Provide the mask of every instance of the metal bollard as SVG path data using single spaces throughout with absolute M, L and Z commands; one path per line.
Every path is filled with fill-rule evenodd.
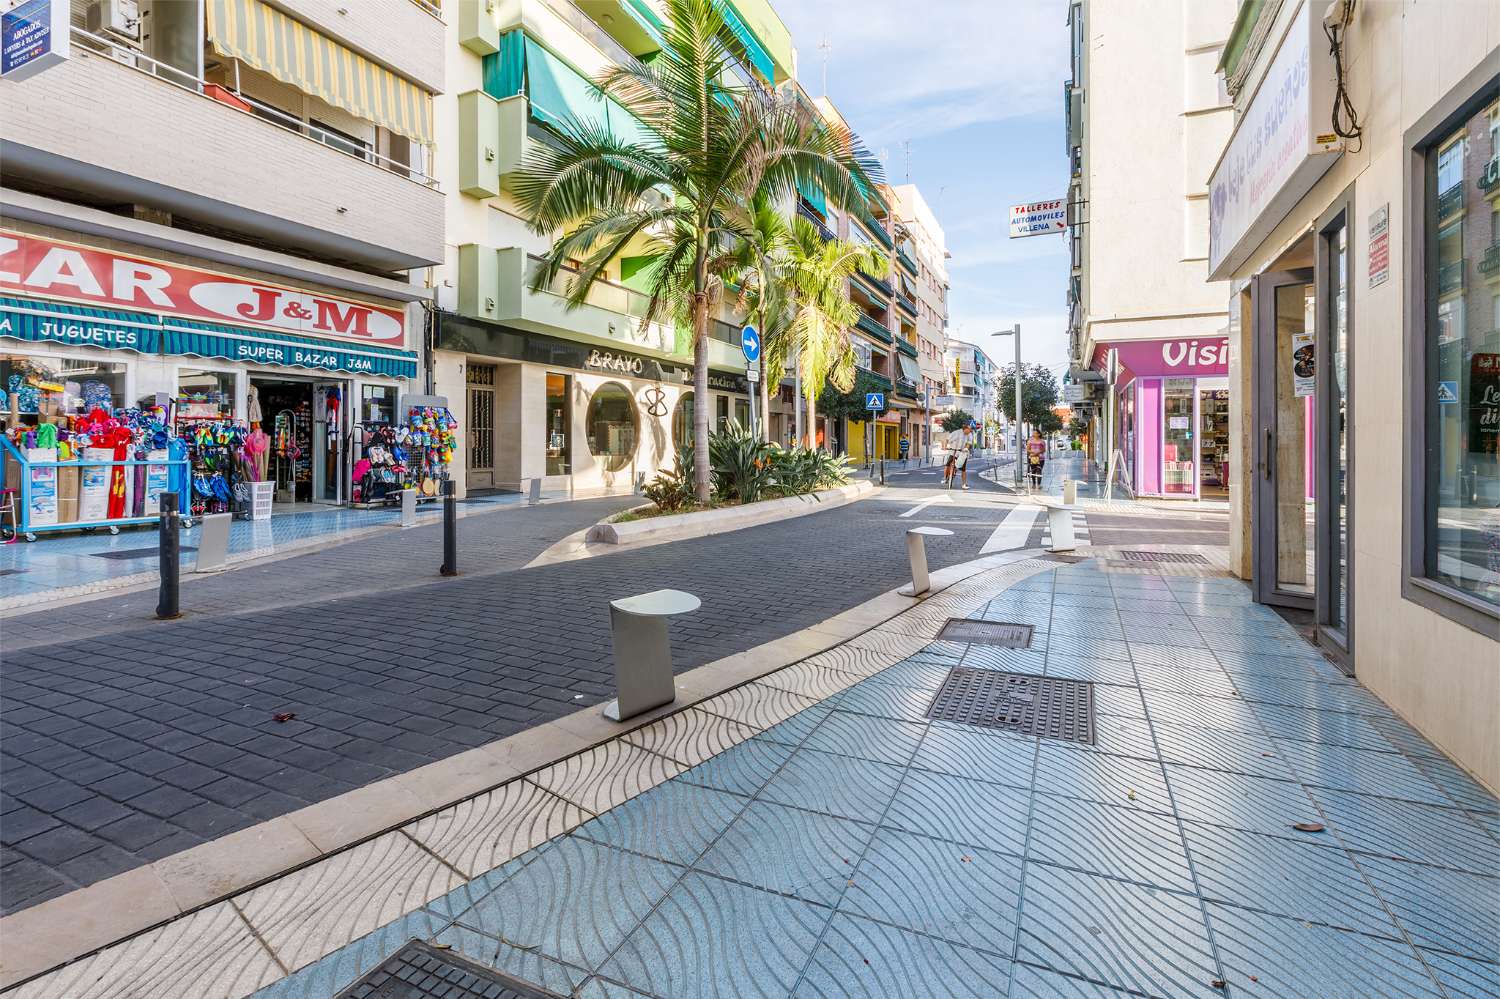
M 400 527 L 404 529 L 417 526 L 417 491 L 414 487 L 401 490 L 400 521 Z
M 201 524 L 195 572 L 201 573 L 223 570 L 227 565 L 227 552 L 232 514 L 208 514 L 201 518 Z
M 534 506 L 539 505 L 541 501 L 542 481 L 541 477 L 531 478 L 529 485 L 529 490 L 528 505 Z
M 458 572 L 456 564 L 456 499 L 453 479 L 443 480 L 442 487 L 443 515 L 443 562 L 439 572 L 444 576 L 456 576 Z
M 157 619 L 168 620 L 180 617 L 179 598 L 180 547 L 179 530 L 179 498 L 177 493 L 164 491 L 159 496 L 159 598 L 156 614 Z
M 930 590 L 931 586 L 925 549 L 925 537 L 950 536 L 955 532 L 949 530 L 928 526 L 907 529 L 906 538 L 912 580 L 909 586 L 902 587 L 898 591 L 901 595 L 918 596 Z

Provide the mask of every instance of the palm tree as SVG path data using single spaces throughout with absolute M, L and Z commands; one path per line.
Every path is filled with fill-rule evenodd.
M 808 414 L 807 446 L 816 446 L 816 400 L 825 381 L 841 392 L 848 392 L 854 384 L 856 371 L 855 358 L 849 332 L 859 318 L 859 309 L 849 300 L 848 280 L 857 269 L 881 279 L 889 273 L 889 260 L 872 246 L 835 239 L 826 240 L 806 219 L 797 218 L 792 221 L 792 239 L 788 254 L 788 283 L 792 291 L 795 311 L 788 330 L 791 347 L 797 358 Z
M 648 138 L 620 137 L 606 126 L 584 123 L 562 131 L 555 148 L 541 144 L 519 173 L 515 192 L 535 232 L 558 235 L 532 278 L 533 291 L 550 285 L 569 258 L 583 261 L 566 297 L 573 306 L 580 305 L 608 263 L 628 249 L 653 260 L 647 268 L 648 302 L 642 324 L 685 313 L 692 317 L 695 398 L 707 401 L 709 309 L 716 276 L 725 272 L 735 241 L 747 237 L 742 210 L 761 191 L 777 204 L 793 197 L 798 181 L 819 186 L 833 203 L 844 206 L 864 201 L 855 172 L 874 177 L 879 169 L 846 128 L 812 122 L 793 101 L 735 82 L 734 63 L 747 61 L 743 45 L 727 27 L 721 0 L 667 0 L 663 46 L 649 64 L 638 61 L 608 71 L 599 82 L 603 90 L 649 130 Z M 700 503 L 710 498 L 707 404 L 694 407 L 695 489 Z
M 738 305 L 761 333 L 761 378 L 758 386 L 762 440 L 769 440 L 769 385 L 781 383 L 789 353 L 789 329 L 792 312 L 785 277 L 791 238 L 791 229 L 786 216 L 777 209 L 762 191 L 750 203 L 743 228 L 744 235 L 738 242 L 730 264 L 740 291 Z

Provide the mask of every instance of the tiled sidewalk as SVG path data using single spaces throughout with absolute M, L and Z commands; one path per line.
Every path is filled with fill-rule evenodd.
M 1235 581 L 1205 573 L 1142 572 L 1099 557 L 1073 566 L 1032 559 L 970 578 L 858 639 L 28 984 L 17 996 L 186 996 L 329 997 L 418 936 L 561 993 L 593 997 L 799 996 L 1360 997 L 1500 995 L 1500 809 L 1493 799 L 1360 686 L 1341 675 Z M 1099 715 L 1093 748 L 925 720 L 933 693 L 956 664 L 1093 681 Z M 1030 650 L 931 641 L 949 616 L 1035 624 Z

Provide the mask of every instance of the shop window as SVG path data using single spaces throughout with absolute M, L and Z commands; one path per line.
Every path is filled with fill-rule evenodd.
M 232 420 L 235 416 L 236 375 L 232 372 L 196 369 L 178 369 L 175 419 L 180 423 L 197 420 Z
M 721 433 L 727 426 L 729 419 L 729 401 L 727 396 L 721 395 L 715 396 L 716 428 Z
M 605 470 L 611 472 L 618 471 L 630 464 L 635 455 L 637 434 L 637 418 L 633 400 L 629 391 L 618 383 L 611 382 L 601 385 L 594 393 L 587 410 L 587 434 L 590 453 L 600 460 Z
M 1167 494 L 1192 494 L 1196 491 L 1194 427 L 1196 382 L 1192 379 L 1164 379 L 1163 384 L 1163 492 Z
M 546 377 L 546 417 L 545 421 L 546 475 L 571 475 L 571 437 L 569 429 L 571 418 L 571 397 L 572 377 L 564 374 L 548 373 Z
M 686 392 L 680 396 L 674 409 L 672 423 L 672 438 L 674 447 L 679 450 L 692 446 L 695 440 L 694 429 L 695 402 L 693 392 Z
M 1419 358 L 1411 391 L 1423 402 L 1413 413 L 1413 438 L 1409 453 L 1416 467 L 1409 566 L 1411 578 L 1424 584 L 1407 595 L 1471 624 L 1491 631 L 1500 608 L 1500 330 L 1496 329 L 1493 277 L 1497 233 L 1493 183 L 1486 169 L 1496 149 L 1480 149 L 1499 104 L 1475 98 L 1452 126 L 1414 146 L 1425 156 L 1420 205 L 1426 252 L 1416 259 L 1411 279 L 1424 289 L 1423 309 L 1413 318 Z
M 368 423 L 390 424 L 394 421 L 397 396 L 396 386 L 374 385 L 362 385 L 359 416 L 361 421 Z
M 0 411 L 7 421 L 29 425 L 52 421 L 58 417 L 82 414 L 97 409 L 112 410 L 134 404 L 126 395 L 127 364 L 87 359 L 65 359 L 34 355 L 0 354 Z

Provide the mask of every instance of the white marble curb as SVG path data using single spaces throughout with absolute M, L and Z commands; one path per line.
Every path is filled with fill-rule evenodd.
M 873 482 L 863 480 L 805 496 L 794 496 L 733 507 L 662 516 L 620 523 L 601 521 L 588 531 L 585 542 L 614 545 L 662 542 L 709 536 L 841 507 L 871 494 L 878 488 Z

